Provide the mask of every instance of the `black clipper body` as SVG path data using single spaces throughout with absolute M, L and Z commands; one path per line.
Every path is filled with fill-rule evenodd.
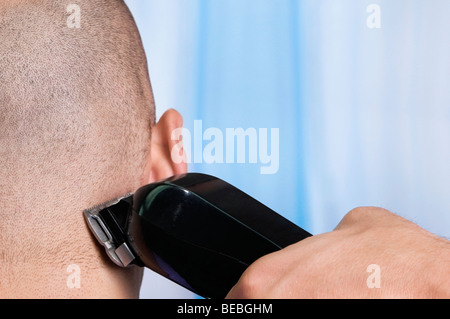
M 135 194 L 84 212 L 89 226 L 112 260 L 118 265 L 124 267 L 133 264 L 149 268 L 205 298 L 224 298 L 250 264 L 261 257 L 303 240 L 312 235 L 302 229 L 230 184 L 212 176 L 201 174 L 191 173 L 177 176 L 141 188 Z

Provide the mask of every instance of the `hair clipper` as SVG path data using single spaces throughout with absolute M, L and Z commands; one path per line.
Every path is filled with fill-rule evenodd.
M 135 193 L 97 207 L 85 211 L 84 215 L 89 226 L 96 238 L 104 247 L 111 260 L 121 267 L 127 267 L 133 264 L 150 269 L 203 297 L 217 299 L 225 297 L 249 265 L 261 257 L 303 240 L 312 235 L 302 229 L 235 187 L 213 176 L 193 173 L 176 176 L 143 187 Z

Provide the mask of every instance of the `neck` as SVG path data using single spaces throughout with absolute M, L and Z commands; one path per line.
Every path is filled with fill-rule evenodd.
M 63 298 L 138 298 L 140 283 L 142 276 L 142 269 L 135 267 L 123 269 L 113 264 L 106 255 L 103 249 L 92 236 L 84 220 L 82 213 L 82 208 L 75 211 L 65 212 L 58 211 L 52 215 L 47 212 L 28 211 L 21 206 L 14 209 L 3 211 L 0 223 L 0 298 Z

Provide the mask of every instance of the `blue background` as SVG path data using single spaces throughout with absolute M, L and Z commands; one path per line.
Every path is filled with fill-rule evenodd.
M 280 128 L 280 167 L 276 175 L 260 175 L 260 164 L 191 164 L 190 171 L 210 173 L 228 181 L 314 234 L 331 231 L 348 211 L 359 206 L 381 206 L 413 221 L 428 230 L 441 236 L 450 237 L 450 21 L 450 2 L 445 0 L 198 0 L 127 0 L 138 24 L 148 56 L 150 72 L 159 116 L 168 108 L 175 108 L 184 116 L 186 128 L 193 132 L 194 120 L 202 120 L 203 128 L 216 127 L 225 132 L 225 128 Z M 195 296 L 147 270 L 141 293 L 141 298 L 190 298 Z M 365 10 L 373 2 L 381 7 L 381 29 L 369 29 L 366 22 L 370 14 Z

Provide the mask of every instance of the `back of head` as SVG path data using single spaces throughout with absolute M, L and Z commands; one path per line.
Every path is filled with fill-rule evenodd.
M 0 2 L 0 202 L 7 203 L 11 210 L 29 211 L 34 207 L 45 207 L 45 203 L 52 202 L 53 208 L 80 209 L 78 205 L 106 200 L 137 189 L 149 153 L 151 128 L 154 123 L 154 105 L 145 56 L 139 34 L 131 14 L 122 0 L 76 0 L 80 21 L 79 27 L 72 27 L 68 21 L 70 15 L 77 12 L 68 10 L 71 1 L 25 0 L 10 0 Z

